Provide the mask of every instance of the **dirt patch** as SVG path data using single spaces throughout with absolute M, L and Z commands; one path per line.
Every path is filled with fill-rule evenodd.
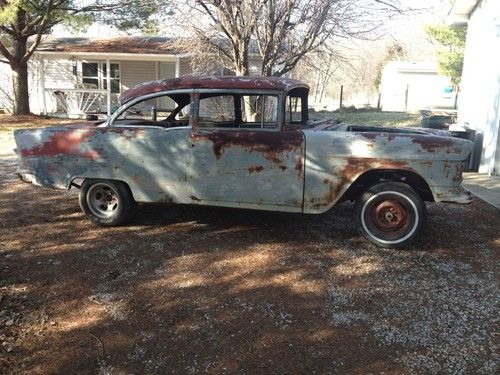
M 9 155 L 0 158 L 0 369 L 1 373 L 236 373 L 367 373 L 498 374 L 498 356 L 495 351 L 498 328 L 499 293 L 497 284 L 500 211 L 478 200 L 468 206 L 436 204 L 428 205 L 428 221 L 421 238 L 412 248 L 404 251 L 379 249 L 361 240 L 351 223 L 352 205 L 339 206 L 323 216 L 307 216 L 197 207 L 140 206 L 128 226 L 106 229 L 95 227 L 81 215 L 74 192 L 53 191 L 25 184 L 15 178 L 15 160 Z
M 13 150 L 15 148 L 15 144 L 13 134 L 14 130 L 18 129 L 33 128 L 38 128 L 58 125 L 70 123 L 74 123 L 76 120 L 39 116 L 34 115 L 14 116 L 4 114 L 0 114 L 0 157 L 4 157 L 14 155 Z
M 31 128 L 37 128 L 51 126 L 58 124 L 61 124 L 75 122 L 75 120 L 63 118 L 51 117 L 32 115 L 28 115 L 14 116 L 6 114 L 0 114 L 0 131 L 10 131 L 14 129 Z

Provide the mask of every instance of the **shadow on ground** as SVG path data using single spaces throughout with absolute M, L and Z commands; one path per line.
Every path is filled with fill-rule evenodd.
M 498 251 L 499 212 L 479 200 L 469 206 L 429 205 L 429 221 L 420 239 L 408 250 L 378 249 L 362 241 L 351 224 L 352 205 L 342 205 L 319 217 L 199 207 L 140 206 L 129 225 L 117 228 L 100 229 L 83 218 L 73 194 L 37 188 L 3 176 L 0 188 L 1 343 L 0 367 L 3 372 L 76 373 L 315 373 L 421 372 L 436 373 L 495 373 L 498 369 L 493 344 L 499 298 L 495 273 Z

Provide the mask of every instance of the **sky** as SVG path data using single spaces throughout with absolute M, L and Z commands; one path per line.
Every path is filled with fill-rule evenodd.
M 389 21 L 388 27 L 390 34 L 400 37 L 419 35 L 423 35 L 423 26 L 429 24 L 433 24 L 445 22 L 450 5 L 449 4 L 449 0 L 402 0 L 403 6 L 414 9 L 418 9 L 420 10 L 411 11 L 404 15 L 397 17 L 390 22 Z
M 420 38 L 424 36 L 422 27 L 426 24 L 444 22 L 450 0 L 400 0 L 402 9 L 416 9 L 403 15 L 395 17 L 384 24 L 385 32 L 385 36 L 389 38 L 406 39 L 410 39 L 416 37 Z M 126 34 L 106 25 L 99 25 L 95 24 L 88 28 L 86 32 L 77 34 L 72 33 L 63 26 L 58 26 L 53 30 L 53 35 L 58 36 L 77 36 L 100 37 L 124 35 Z M 81 0 L 82 3 L 88 3 L 90 0 Z M 168 31 L 163 29 L 163 34 L 167 35 Z
M 402 9 L 413 9 L 401 15 L 396 15 L 386 22 L 384 22 L 382 27 L 377 31 L 378 35 L 373 40 L 363 41 L 353 41 L 349 43 L 352 48 L 361 51 L 379 46 L 374 48 L 383 48 L 389 42 L 396 41 L 407 46 L 411 46 L 412 50 L 410 56 L 413 61 L 432 60 L 434 57 L 434 50 L 423 29 L 425 25 L 445 22 L 447 13 L 450 6 L 450 0 L 400 0 Z M 53 32 L 53 36 L 75 36 L 98 37 L 109 37 L 129 34 L 121 32 L 109 26 L 100 24 L 94 24 L 87 29 L 84 33 L 75 34 L 62 26 L 57 26 Z M 164 29 L 161 34 L 165 36 L 172 36 L 171 32 L 172 28 L 170 25 L 170 29 Z M 358 0 L 361 2 L 371 0 Z M 81 0 L 87 2 L 91 0 Z

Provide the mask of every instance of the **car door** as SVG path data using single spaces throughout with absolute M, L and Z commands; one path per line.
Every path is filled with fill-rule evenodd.
M 114 116 L 109 127 L 99 128 L 103 134 L 99 139 L 102 144 L 101 148 L 108 154 L 112 155 L 111 159 L 104 159 L 102 168 L 108 171 L 108 176 L 126 182 L 132 190 L 135 200 L 139 202 L 158 202 L 187 203 L 191 202 L 186 190 L 186 173 L 187 141 L 190 130 L 188 124 L 189 118 L 183 117 L 189 112 L 190 94 L 186 89 L 156 94 L 141 96 L 120 108 Z M 162 103 L 168 103 L 170 107 L 164 108 L 160 107 Z M 172 112 L 170 108 L 175 104 L 176 108 Z M 168 118 L 173 112 L 174 116 L 169 121 Z M 182 111 L 187 106 L 186 110 Z
M 252 101 L 257 102 L 264 96 L 254 95 L 218 95 L 200 99 L 198 105 L 198 115 L 188 139 L 188 152 L 187 181 L 192 203 L 298 212 L 302 210 L 304 175 L 303 176 L 304 137 L 302 131 L 281 131 L 278 126 L 279 99 L 277 95 L 271 99 L 262 99 L 260 103 L 268 108 L 258 108 L 255 118 L 251 119 L 244 107 Z

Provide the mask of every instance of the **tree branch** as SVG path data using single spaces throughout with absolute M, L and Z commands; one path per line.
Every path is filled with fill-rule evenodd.
M 14 58 L 10 52 L 9 52 L 1 40 L 0 43 L 0 53 L 8 60 L 9 64 L 13 64 L 14 62 Z

